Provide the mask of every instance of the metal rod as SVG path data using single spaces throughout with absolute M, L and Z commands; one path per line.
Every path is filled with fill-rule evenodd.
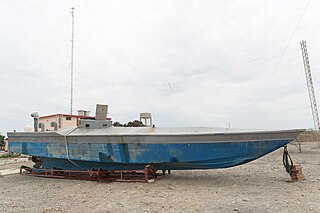
M 71 48 L 71 57 L 70 68 L 71 80 L 70 78 L 71 83 L 70 87 L 71 91 L 70 98 L 70 113 L 72 116 L 73 112 L 73 89 L 74 91 L 73 84 L 74 67 L 73 65 L 74 59 L 74 9 L 76 8 L 72 7 L 70 10 L 70 11 L 72 18 L 72 25 Z

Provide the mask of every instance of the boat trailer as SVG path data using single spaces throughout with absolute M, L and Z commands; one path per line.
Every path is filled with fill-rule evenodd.
M 92 181 L 107 182 L 137 182 L 146 183 L 153 182 L 160 177 L 165 176 L 167 170 L 162 170 L 162 173 L 158 172 L 154 169 L 152 165 L 148 165 L 142 170 L 128 170 L 108 171 L 100 169 L 96 170 L 95 169 L 85 170 L 64 170 L 56 168 L 48 169 L 39 169 L 22 166 L 20 168 L 20 174 L 23 175 L 51 178 L 65 179 L 82 180 Z M 172 173 L 168 169 L 168 174 Z

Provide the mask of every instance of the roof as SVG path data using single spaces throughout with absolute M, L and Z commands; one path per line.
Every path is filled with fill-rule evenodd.
M 81 116 L 77 115 L 63 114 L 50 114 L 52 115 L 41 116 L 38 118 L 46 118 L 60 116 L 64 117 L 68 117 L 83 118 L 95 118 L 91 116 Z
M 82 116 L 78 115 L 62 114 L 53 114 L 49 115 L 42 116 L 38 117 L 41 119 L 42 118 L 47 118 L 59 116 L 66 117 L 72 117 L 81 119 L 84 118 L 90 119 L 94 119 L 96 117 L 90 116 Z M 106 120 L 111 120 L 111 118 L 106 118 Z

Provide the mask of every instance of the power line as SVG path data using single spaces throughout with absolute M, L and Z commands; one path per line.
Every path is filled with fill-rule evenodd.
M 301 16 L 292 34 L 285 48 L 283 53 L 280 58 L 273 71 L 271 77 L 270 77 L 268 82 L 266 86 L 264 92 L 267 89 L 273 77 L 277 71 L 283 59 L 283 58 L 285 55 L 296 32 L 304 16 L 306 11 L 310 4 L 311 0 L 309 0 L 306 6 L 303 11 Z
M 281 56 L 272 73 L 267 83 L 262 92 L 261 97 L 263 97 L 265 96 L 265 92 L 269 86 L 270 83 L 273 78 L 273 77 L 277 71 L 287 51 L 294 36 L 305 14 L 310 4 L 311 0 L 309 0 L 306 6 L 303 11 L 301 16 L 290 38 Z M 246 122 L 249 120 L 247 119 L 245 122 Z

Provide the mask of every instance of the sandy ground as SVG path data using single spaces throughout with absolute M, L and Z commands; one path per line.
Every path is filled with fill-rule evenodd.
M 153 183 L 104 183 L 84 181 L 53 179 L 24 176 L 17 174 L 0 177 L 0 212 L 135 212 L 320 212 L 320 152 L 319 143 L 303 143 L 301 155 L 295 146 L 289 145 L 289 151 L 296 165 L 301 163 L 306 180 L 299 182 L 291 182 L 290 176 L 285 171 L 282 164 L 282 149 L 248 164 L 228 169 L 193 171 L 172 171 L 171 175 L 165 176 Z M 0 169 L 19 168 L 19 164 L 0 166 Z

